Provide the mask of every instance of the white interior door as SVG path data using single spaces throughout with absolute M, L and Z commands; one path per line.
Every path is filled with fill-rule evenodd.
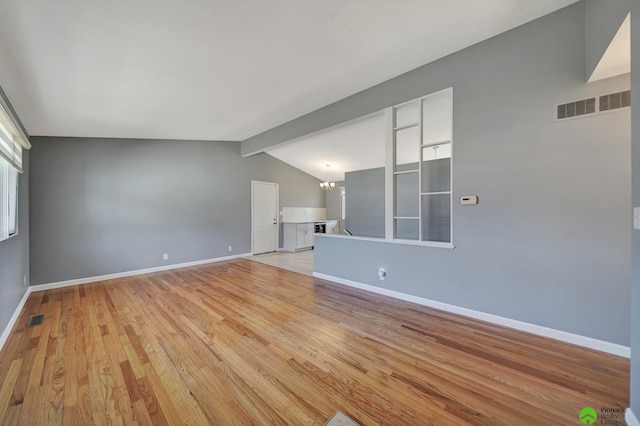
M 278 247 L 278 221 L 279 187 L 277 183 L 252 181 L 252 253 L 257 254 L 276 251 Z

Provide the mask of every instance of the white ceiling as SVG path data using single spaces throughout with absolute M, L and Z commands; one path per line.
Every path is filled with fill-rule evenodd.
M 339 0 L 154 0 L 1 0 L 0 5 L 0 82 L 31 135 L 236 140 L 244 139 L 446 55 L 577 1 L 573 0 Z
M 327 169 L 325 165 L 329 164 L 328 177 L 330 181 L 343 181 L 345 171 L 361 170 L 385 166 L 385 125 L 384 114 L 381 113 L 365 119 L 356 121 L 308 136 L 287 144 L 268 150 L 267 153 L 321 180 L 325 180 L 327 176 Z

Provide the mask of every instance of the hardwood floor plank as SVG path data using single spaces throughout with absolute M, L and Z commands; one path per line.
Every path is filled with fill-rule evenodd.
M 134 415 L 136 423 L 141 426 L 166 425 L 166 419 L 162 422 L 152 419 L 149 413 L 148 408 L 145 404 L 145 400 L 137 400 L 132 404 L 132 408 Z
M 8 405 L 6 412 L 1 424 L 4 426 L 11 426 L 20 425 L 19 421 L 22 410 L 22 404 L 17 405 Z
M 38 327 L 40 334 L 37 345 L 34 349 L 33 356 L 29 363 L 26 367 L 30 370 L 26 371 L 28 378 L 26 384 L 26 388 L 22 396 L 22 409 L 19 423 L 30 423 L 26 420 L 26 416 L 36 415 L 36 417 L 41 417 L 42 413 L 38 411 L 38 396 L 42 378 L 42 373 L 45 367 L 46 352 L 49 345 L 48 335 L 50 326 L 48 322 L 44 322 L 42 326 Z
M 2 385 L 0 389 L 0 419 L 4 418 L 11 401 L 11 396 L 21 368 L 22 359 L 14 359 L 11 364 L 9 370 L 4 378 Z
M 85 335 L 85 329 L 84 324 L 87 318 L 81 308 L 82 304 L 86 297 L 80 295 L 84 293 L 84 289 L 80 287 L 78 292 L 74 294 L 74 305 L 77 310 L 74 314 L 76 315 L 74 327 L 75 345 L 75 351 L 67 356 L 74 356 L 69 362 L 74 362 L 75 367 L 77 384 L 75 385 L 77 402 L 75 415 L 70 416 L 78 419 L 79 424 L 87 424 L 91 423 L 92 403 L 92 398 L 89 387 L 89 364 L 87 351 L 88 347 L 87 341 L 90 336 Z
M 81 343 L 76 340 L 76 314 L 73 308 L 73 301 L 75 289 L 71 289 L 71 293 L 67 293 L 67 299 L 70 303 L 64 309 L 64 324 L 66 337 L 64 349 L 63 353 L 59 354 L 61 360 L 64 364 L 64 369 L 63 402 L 64 412 L 72 407 L 76 408 L 78 404 L 78 388 L 76 384 L 78 380 L 77 373 L 78 356 L 76 349 Z
M 215 424 L 234 425 L 257 424 L 323 424 L 338 409 L 365 425 L 384 424 L 493 425 L 533 424 L 562 425 L 575 423 L 581 407 L 626 407 L 629 402 L 629 360 L 348 287 L 245 260 L 235 260 L 213 264 L 32 293 L 0 356 L 0 424 Z M 26 329 L 29 316 L 39 314 L 46 316 L 42 325 Z

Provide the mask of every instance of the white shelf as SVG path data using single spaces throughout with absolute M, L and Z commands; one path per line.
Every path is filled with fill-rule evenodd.
M 419 146 L 422 148 L 429 147 L 451 143 L 451 140 L 441 140 L 443 141 L 439 141 L 422 144 Z
M 420 126 L 420 123 L 413 123 L 407 125 L 396 127 L 395 126 L 394 131 L 398 132 L 404 130 L 417 127 Z
M 451 194 L 451 191 L 443 191 L 441 192 L 429 192 L 419 194 L 421 195 L 439 195 L 444 194 L 448 195 Z

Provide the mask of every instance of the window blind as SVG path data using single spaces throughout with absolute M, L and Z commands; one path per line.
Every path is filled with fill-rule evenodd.
M 25 135 L 19 130 L 19 126 L 15 123 L 7 109 L 0 102 L 0 157 L 4 158 L 8 162 L 19 171 L 22 172 L 22 150 L 32 148 Z

